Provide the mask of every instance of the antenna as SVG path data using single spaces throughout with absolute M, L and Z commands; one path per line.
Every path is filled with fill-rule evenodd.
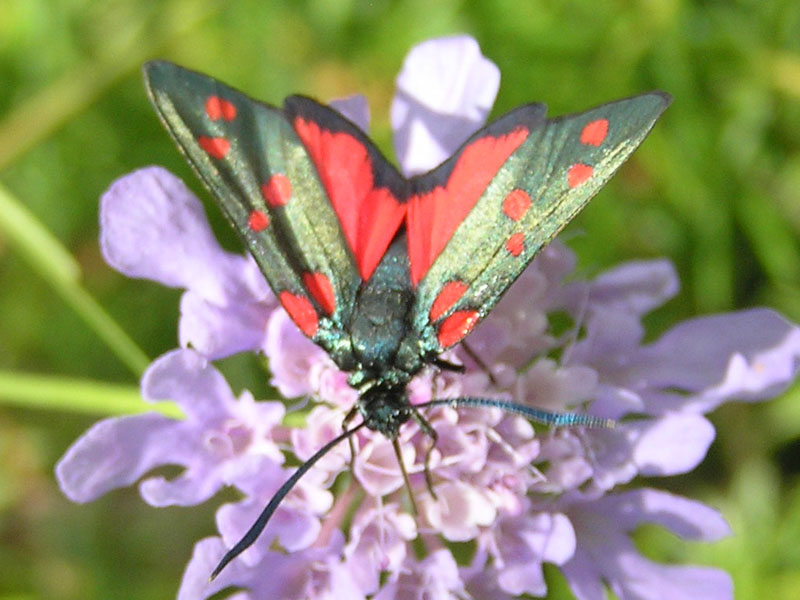
M 266 526 L 270 518 L 281 502 L 302 476 L 323 456 L 341 442 L 350 437 L 365 425 L 365 421 L 346 431 L 326 444 L 296 470 L 274 495 L 253 525 L 237 543 L 223 557 L 209 577 L 209 582 L 214 580 L 227 565 L 231 561 L 254 543 Z
M 602 428 L 614 428 L 615 420 L 578 413 L 562 413 L 543 410 L 512 402 L 488 398 L 470 397 L 459 397 L 448 399 L 438 399 L 412 406 L 416 410 L 438 406 L 498 408 L 507 412 L 520 415 L 539 423 L 561 427 L 580 426 Z M 245 534 L 223 557 L 210 576 L 208 581 L 213 581 L 230 562 L 255 542 L 266 526 L 272 515 L 284 498 L 304 474 L 320 459 L 342 441 L 348 439 L 365 425 L 365 421 L 351 429 L 347 430 L 326 444 L 296 470 L 274 495 L 253 525 Z M 398 443 L 395 438 L 393 444 L 411 499 L 412 507 L 417 511 Z M 430 476 L 426 473 L 427 479 L 430 487 Z
M 473 407 L 498 408 L 510 413 L 518 414 L 541 424 L 565 427 L 583 426 L 597 428 L 613 428 L 616 424 L 615 420 L 579 413 L 564 413 L 547 411 L 508 401 L 487 398 L 467 397 L 460 397 L 448 399 L 438 399 L 413 406 L 418 409 L 440 406 L 459 407 Z

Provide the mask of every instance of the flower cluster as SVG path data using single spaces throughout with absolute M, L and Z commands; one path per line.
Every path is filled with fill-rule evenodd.
M 260 538 L 209 585 L 207 578 L 228 547 L 238 541 L 293 469 L 284 465 L 287 450 L 302 462 L 337 435 L 357 395 L 326 354 L 302 335 L 275 301 L 252 259 L 222 251 L 212 235 L 199 202 L 179 180 L 160 168 L 150 166 L 116 181 L 101 200 L 102 249 L 108 262 L 123 273 L 183 289 L 179 330 L 180 348 L 155 360 L 141 380 L 145 401 L 174 400 L 184 411 L 183 421 L 152 414 L 108 419 L 97 424 L 72 446 L 56 468 L 61 487 L 71 499 L 85 503 L 114 488 L 138 483 L 143 499 L 154 506 L 199 504 L 227 485 L 238 489 L 243 499 L 218 509 L 219 536 L 198 541 L 179 590 L 179 599 L 205 598 L 234 585 L 240 599 L 508 599 L 523 594 L 546 595 L 542 563 L 558 564 L 577 598 L 603 598 L 606 585 L 620 598 L 731 598 L 730 576 L 716 569 L 656 564 L 638 553 L 629 535 L 641 523 L 656 523 L 689 540 L 716 540 L 730 532 L 719 513 L 695 501 L 650 488 L 616 490 L 639 475 L 651 477 L 686 473 L 702 460 L 715 434 L 704 413 L 729 400 L 764 400 L 782 391 L 795 378 L 800 360 L 800 329 L 768 309 L 697 318 L 676 326 L 651 343 L 643 343 L 642 317 L 678 292 L 677 277 L 668 261 L 630 262 L 588 281 L 567 280 L 576 260 L 559 242 L 546 247 L 469 339 L 472 354 L 457 348 L 444 358 L 467 365 L 465 374 L 426 372 L 409 385 L 411 403 L 456 396 L 501 396 L 549 410 L 584 410 L 621 421 L 615 429 L 535 431 L 527 420 L 492 409 L 437 408 L 426 415 L 439 437 L 431 462 L 436 498 L 427 489 L 422 467 L 430 441 L 412 421 L 401 430 L 401 448 L 420 514 L 414 519 L 391 442 L 364 428 L 356 435 L 352 478 L 338 476 L 350 468 L 350 450 L 342 443 L 316 464 L 284 500 Z M 404 65 L 392 111 L 397 156 L 406 175 L 427 170 L 452 153 L 486 118 L 499 84 L 499 72 L 469 37 L 430 40 L 413 49 Z M 256 400 L 247 391 L 236 397 L 212 361 L 245 350 L 267 355 L 274 385 L 286 398 L 308 396 L 317 400 L 301 429 L 284 426 L 284 403 Z M 334 105 L 365 129 L 369 126 L 365 102 L 358 97 Z M 180 465 L 184 470 L 171 480 L 148 473 L 161 465 Z M 555 311 L 569 317 L 570 326 L 555 334 L 547 316 Z M 473 362 L 472 355 L 480 356 L 493 378 Z

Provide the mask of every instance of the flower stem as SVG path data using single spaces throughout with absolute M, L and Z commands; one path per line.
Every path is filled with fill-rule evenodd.
M 23 374 L 0 371 L 0 404 L 27 408 L 107 415 L 123 415 L 154 411 L 170 417 L 179 418 L 183 416 L 179 408 L 172 402 L 148 403 L 142 400 L 138 388 L 134 386 L 109 384 L 90 380 Z
M 23 203 L 0 184 L 0 230 L 19 254 L 58 294 L 108 346 L 114 353 L 137 377 L 141 375 L 150 359 L 80 283 L 80 266 L 67 250 L 23 204 Z

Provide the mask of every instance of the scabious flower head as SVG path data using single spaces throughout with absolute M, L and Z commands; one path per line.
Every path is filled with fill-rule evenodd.
M 550 410 L 582 409 L 621 421 L 615 429 L 535 431 L 530 422 L 495 409 L 437 408 L 426 415 L 439 437 L 431 462 L 436 498 L 427 489 L 422 467 L 430 441 L 413 421 L 402 427 L 399 444 L 420 514 L 413 519 L 391 442 L 364 428 L 352 439 L 357 447 L 351 478 L 338 478 L 351 464 L 347 444 L 338 446 L 315 465 L 283 501 L 259 539 L 209 585 L 207 578 L 228 547 L 238 541 L 292 470 L 284 466 L 286 452 L 303 461 L 336 436 L 358 395 L 324 352 L 304 337 L 275 301 L 252 260 L 223 251 L 214 240 L 197 199 L 175 177 L 154 166 L 115 181 L 101 201 L 102 248 L 109 263 L 123 273 L 183 288 L 178 348 L 154 361 L 141 380 L 144 400 L 173 399 L 186 415 L 180 422 L 153 413 L 100 421 L 71 447 L 56 468 L 61 489 L 73 500 L 87 502 L 114 488 L 139 482 L 142 498 L 153 506 L 190 505 L 206 501 L 223 486 L 236 487 L 243 499 L 218 509 L 219 536 L 197 542 L 177 597 L 195 600 L 235 586 L 234 599 L 310 599 L 441 600 L 459 598 L 506 600 L 523 594 L 545 596 L 544 562 L 559 566 L 578 599 L 603 598 L 607 586 L 620 598 L 731 598 L 733 585 L 726 573 L 710 568 L 657 564 L 638 553 L 630 534 L 642 523 L 655 523 L 688 540 L 716 540 L 730 533 L 720 514 L 703 504 L 651 488 L 620 487 L 640 475 L 651 477 L 686 473 L 702 460 L 715 434 L 704 413 L 729 400 L 758 401 L 780 393 L 796 376 L 800 354 L 800 329 L 768 309 L 698 318 L 675 326 L 653 342 L 645 343 L 642 318 L 678 292 L 674 268 L 666 261 L 631 262 L 589 280 L 569 279 L 576 259 L 557 241 L 546 247 L 467 341 L 493 374 L 494 382 L 461 347 L 444 357 L 467 365 L 464 374 L 425 372 L 408 386 L 411 403 L 465 395 L 504 397 Z M 452 153 L 487 117 L 499 84 L 499 72 L 469 37 L 427 41 L 411 51 L 401 72 L 391 113 L 399 162 L 406 175 L 427 171 Z M 263 352 L 269 360 L 273 384 L 285 397 L 313 397 L 303 428 L 285 427 L 283 403 L 256 400 L 246 391 L 236 397 L 211 361 L 241 351 Z M 357 96 L 334 105 L 362 128 L 369 126 L 365 101 Z M 556 334 L 548 324 L 552 311 L 570 316 L 572 326 Z M 180 465 L 184 470 L 172 480 L 149 473 L 161 465 Z

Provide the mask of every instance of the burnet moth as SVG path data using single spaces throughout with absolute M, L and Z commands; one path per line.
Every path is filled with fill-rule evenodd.
M 608 420 L 584 414 L 550 412 L 498 399 L 472 397 L 437 399 L 418 405 L 410 404 L 405 386 L 427 365 L 454 371 L 460 368 L 439 358 L 441 353 L 459 343 L 485 317 L 532 259 L 585 205 L 639 145 L 672 99 L 666 93 L 654 92 L 612 102 L 583 113 L 548 119 L 542 104 L 520 106 L 474 133 L 450 158 L 428 173 L 406 179 L 357 126 L 333 109 L 305 97 L 289 96 L 280 109 L 258 101 L 212 78 L 161 60 L 144 65 L 146 88 L 160 118 L 255 259 L 278 300 L 300 330 L 329 354 L 359 395 L 340 434 L 307 460 L 280 488 L 248 532 L 222 559 L 211 575 L 212 579 L 231 561 L 255 541 L 286 494 L 325 453 L 366 426 L 391 440 L 399 459 L 398 432 L 411 419 L 436 442 L 436 434 L 420 411 L 437 406 L 495 407 L 553 426 L 610 426 Z M 432 495 L 434 491 L 426 459 L 425 476 Z

